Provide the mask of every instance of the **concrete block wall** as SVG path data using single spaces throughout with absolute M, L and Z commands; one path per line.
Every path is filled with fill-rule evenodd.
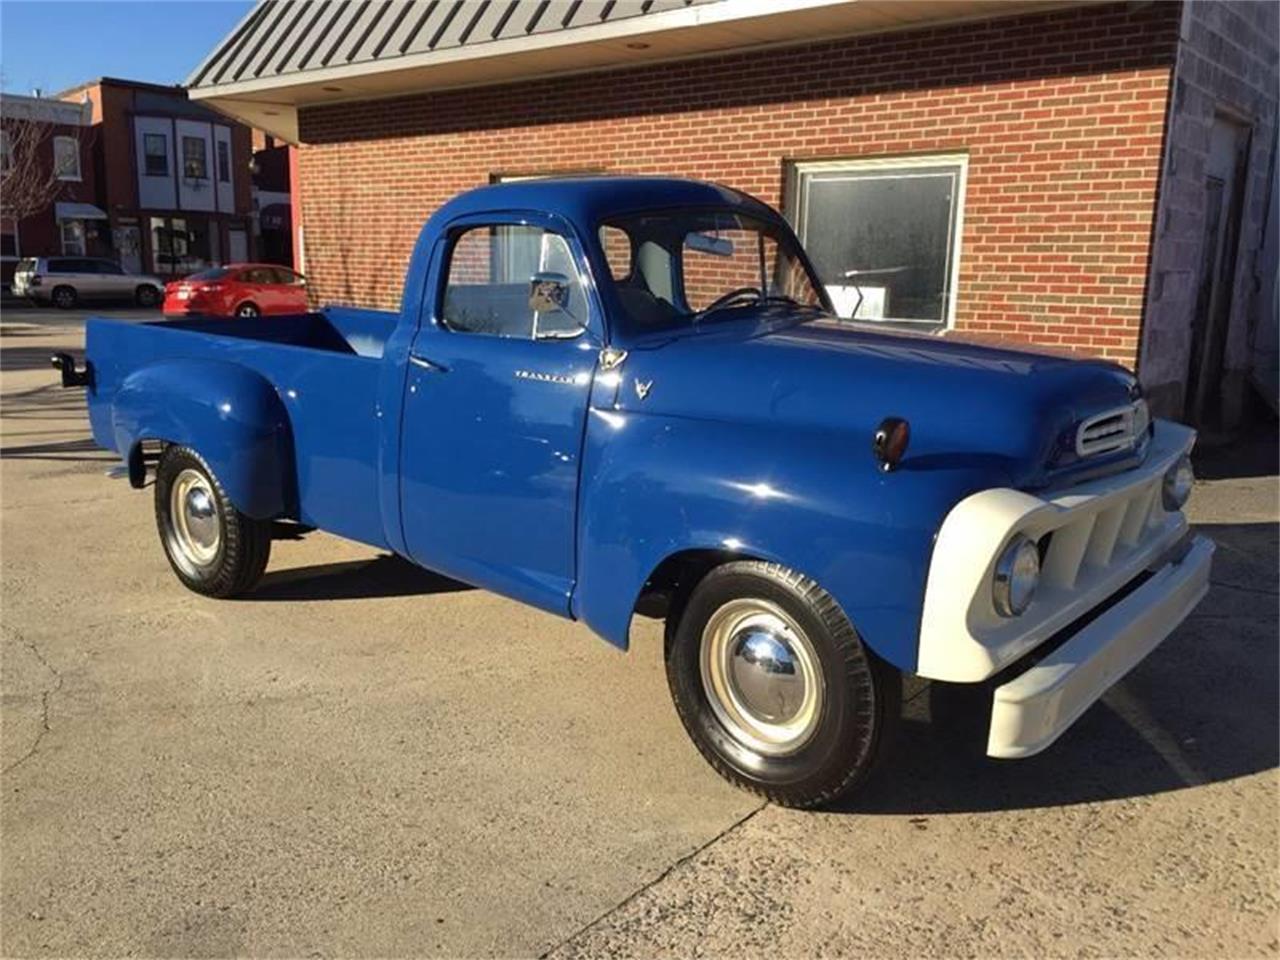
M 1177 60 L 1172 86 L 1139 370 L 1153 407 L 1161 415 L 1179 417 L 1184 409 L 1186 380 L 1191 359 L 1192 322 L 1199 294 L 1205 220 L 1205 180 L 1213 126 L 1219 115 L 1249 128 L 1251 133 L 1222 387 L 1226 427 L 1241 418 L 1248 387 L 1248 373 L 1258 338 L 1259 300 L 1276 281 L 1268 260 L 1259 256 L 1274 185 L 1278 89 L 1277 54 L 1280 31 L 1280 4 L 1247 0 L 1186 0 L 1182 9 Z

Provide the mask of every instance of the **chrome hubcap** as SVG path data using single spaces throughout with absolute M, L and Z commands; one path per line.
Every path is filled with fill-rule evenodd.
M 745 598 L 727 602 L 712 615 L 703 631 L 700 662 L 702 683 L 711 707 L 727 731 L 746 747 L 770 755 L 786 755 L 802 748 L 814 734 L 820 718 L 824 692 L 816 651 L 800 626 L 777 605 L 763 599 Z
M 184 469 L 174 481 L 170 495 L 170 509 L 174 541 L 181 559 L 196 567 L 209 566 L 216 558 L 220 544 L 221 524 L 216 500 L 207 479 L 195 469 Z

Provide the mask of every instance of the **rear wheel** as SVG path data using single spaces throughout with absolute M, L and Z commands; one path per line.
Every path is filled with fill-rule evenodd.
M 668 629 L 667 675 L 675 706 L 689 734 L 710 764 L 726 779 L 782 805 L 806 808 L 827 803 L 861 785 L 882 753 L 900 714 L 900 676 L 867 650 L 836 602 L 812 580 L 776 564 L 745 560 L 716 568 L 699 583 Z
M 248 318 L 259 317 L 260 311 L 256 304 L 246 302 L 242 304 L 236 309 L 235 314 L 237 317 Z
M 78 301 L 78 293 L 73 287 L 62 285 L 54 288 L 51 294 L 52 301 L 57 308 L 66 310 L 74 308 Z
M 139 286 L 135 293 L 135 297 L 137 305 L 144 308 L 150 308 L 155 306 L 160 302 L 161 298 L 160 292 L 155 286 L 143 284 Z
M 230 597 L 250 591 L 261 578 L 269 557 L 271 538 L 271 522 L 247 517 L 233 506 L 213 472 L 197 452 L 188 447 L 170 446 L 164 451 L 158 464 L 155 488 L 155 508 L 158 531 L 168 559 L 178 578 L 193 591 L 215 597 Z

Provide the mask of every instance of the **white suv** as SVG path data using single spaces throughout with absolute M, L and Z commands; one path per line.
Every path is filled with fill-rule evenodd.
M 62 309 L 71 309 L 81 300 L 110 299 L 127 299 L 143 307 L 155 307 L 162 301 L 164 282 L 155 276 L 126 273 L 119 265 L 109 260 L 85 257 L 24 258 L 18 262 L 12 281 L 12 290 L 15 295 L 41 303 L 50 303 Z

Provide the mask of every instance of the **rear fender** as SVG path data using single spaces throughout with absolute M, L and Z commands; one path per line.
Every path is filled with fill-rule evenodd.
M 132 465 L 144 440 L 157 440 L 192 447 L 208 462 L 235 507 L 248 516 L 261 519 L 295 514 L 297 501 L 292 438 L 288 416 L 274 388 L 263 376 L 245 367 L 224 361 L 179 359 L 150 364 L 128 375 L 112 399 L 111 424 L 116 448 Z

